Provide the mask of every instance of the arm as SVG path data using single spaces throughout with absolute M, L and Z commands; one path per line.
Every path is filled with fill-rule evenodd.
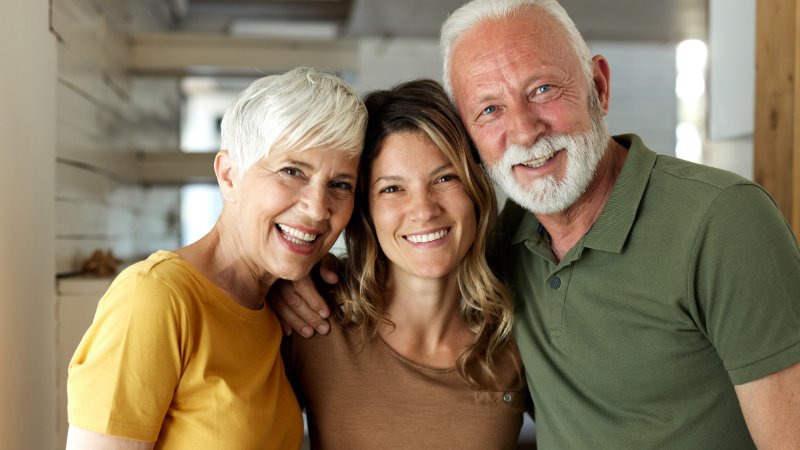
M 800 448 L 800 362 L 775 373 L 754 381 L 734 386 L 750 433 L 758 449 L 775 449 Z
M 722 359 L 732 382 L 749 432 L 759 448 L 800 448 L 800 317 L 800 249 L 786 222 L 764 192 L 753 186 L 736 186 L 726 190 L 709 210 L 706 233 L 703 238 L 699 265 L 706 276 L 697 283 L 709 338 Z
M 98 305 L 98 309 L 92 324 L 76 350 L 70 363 L 67 384 L 69 421 L 73 428 L 77 427 L 98 432 L 102 435 L 119 436 L 141 442 L 156 441 L 181 374 L 182 350 L 187 345 L 183 338 L 187 314 L 172 292 L 158 277 L 134 272 L 125 272 L 114 282 Z
M 66 450 L 151 450 L 154 446 L 154 442 L 145 442 L 114 436 L 101 434 L 70 425 L 67 438 Z

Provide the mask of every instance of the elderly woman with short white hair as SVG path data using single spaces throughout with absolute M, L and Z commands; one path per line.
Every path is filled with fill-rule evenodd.
M 363 144 L 366 110 L 358 95 L 339 78 L 308 68 L 299 68 L 281 75 L 262 77 L 240 94 L 222 120 L 222 149 L 215 158 L 214 169 L 225 203 L 213 230 L 196 242 L 174 251 L 159 251 L 121 272 L 100 301 L 94 320 L 70 362 L 68 387 L 70 428 L 67 449 L 116 448 L 190 448 L 273 449 L 300 448 L 303 436 L 302 416 L 280 358 L 281 327 L 271 310 L 263 306 L 266 293 L 277 279 L 295 280 L 304 276 L 329 250 L 352 215 L 359 152 Z

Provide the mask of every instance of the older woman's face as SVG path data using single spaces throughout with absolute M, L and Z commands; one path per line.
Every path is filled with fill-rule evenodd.
M 240 249 L 255 269 L 280 278 L 294 280 L 305 276 L 315 264 L 329 251 L 349 219 L 353 209 L 354 195 L 353 191 L 357 173 L 358 157 L 348 155 L 341 151 L 323 148 L 294 152 L 277 152 L 258 162 L 246 172 L 236 191 L 236 209 L 238 217 L 239 235 L 244 248 Z
M 421 132 L 402 132 L 388 135 L 382 143 L 379 154 L 372 164 L 369 185 L 369 208 L 379 243 L 390 262 L 390 272 L 398 271 L 424 278 L 439 278 L 452 273 L 458 267 L 475 239 L 476 229 L 475 207 L 450 162 L 433 142 Z

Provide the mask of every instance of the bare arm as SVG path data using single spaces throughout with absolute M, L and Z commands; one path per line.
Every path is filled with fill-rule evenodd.
M 70 425 L 69 428 L 66 446 L 66 450 L 150 450 L 154 448 L 154 442 L 146 442 L 98 433 Z
M 736 391 L 750 434 L 759 449 L 795 449 L 800 448 L 800 362 L 783 370 L 751 382 L 735 386 Z

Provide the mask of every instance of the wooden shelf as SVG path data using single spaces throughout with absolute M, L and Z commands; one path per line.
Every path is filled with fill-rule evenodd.
M 57 157 L 58 162 L 79 167 L 106 175 L 123 182 L 145 184 L 184 184 L 216 181 L 213 165 L 216 152 L 189 153 L 176 151 L 161 151 L 157 152 L 63 152 Z

